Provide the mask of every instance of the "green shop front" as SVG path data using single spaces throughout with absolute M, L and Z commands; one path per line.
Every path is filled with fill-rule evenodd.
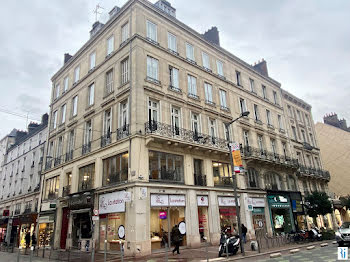
M 278 192 L 268 192 L 267 196 L 272 226 L 273 232 L 277 234 L 286 233 L 290 233 L 291 231 L 295 231 L 294 216 L 293 218 L 292 205 L 291 200 L 289 194 L 286 194 Z

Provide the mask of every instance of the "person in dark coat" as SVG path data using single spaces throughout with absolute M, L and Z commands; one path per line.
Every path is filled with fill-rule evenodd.
M 37 245 L 37 241 L 36 237 L 35 232 L 33 232 L 32 237 L 32 245 L 35 251 L 36 243 Z
M 178 225 L 175 225 L 172 230 L 171 234 L 172 240 L 175 246 L 175 247 L 172 252 L 174 254 L 175 251 L 177 251 L 177 254 L 180 254 L 179 250 L 179 246 L 181 241 L 181 234 L 179 230 Z
M 247 229 L 244 225 L 245 224 L 241 224 L 242 239 L 243 243 L 246 243 L 246 239 Z
M 26 249 L 25 252 L 26 253 L 28 248 L 30 247 L 30 242 L 31 238 L 30 233 L 28 230 L 25 236 Z

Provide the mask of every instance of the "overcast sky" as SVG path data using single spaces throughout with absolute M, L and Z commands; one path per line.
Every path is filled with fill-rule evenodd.
M 326 113 L 337 112 L 339 116 L 346 118 L 350 125 L 350 83 L 348 79 L 350 75 L 350 40 L 349 19 L 350 1 L 294 0 L 287 1 L 281 0 L 240 0 L 169 0 L 177 10 L 177 18 L 199 32 L 202 33 L 213 26 L 217 26 L 220 32 L 221 46 L 250 64 L 263 58 L 267 61 L 270 76 L 280 82 L 284 88 L 312 105 L 315 122 L 320 121 Z M 127 0 L 40 0 L 22 1 L 4 0 L 1 5 L 0 28 L 1 35 L 0 48 L 0 139 L 14 128 L 26 129 L 26 118 L 11 115 L 2 111 L 9 111 L 24 116 L 28 113 L 30 119 L 40 120 L 41 114 L 48 112 L 51 85 L 50 78 L 62 65 L 64 52 L 74 54 L 88 39 L 91 26 L 95 19 L 93 10 L 98 2 L 104 8 L 101 20 L 114 5 L 122 6 Z

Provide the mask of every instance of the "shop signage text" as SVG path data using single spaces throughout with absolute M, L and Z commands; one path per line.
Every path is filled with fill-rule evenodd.
M 99 214 L 115 213 L 120 212 L 125 212 L 125 198 L 124 200 L 125 195 L 125 191 L 118 191 L 116 192 L 104 194 L 99 196 Z
M 197 196 L 197 205 L 200 206 L 208 206 L 208 196 Z
M 186 206 L 185 196 L 183 195 L 169 195 L 169 205 L 172 206 Z
M 236 206 L 235 199 L 234 197 L 218 197 L 218 200 L 219 206 Z M 240 205 L 239 201 L 238 200 L 238 205 Z
M 265 207 L 265 202 L 264 198 L 252 198 L 252 203 L 253 207 Z
M 157 207 L 176 206 L 186 206 L 185 195 L 171 195 L 155 194 L 151 194 L 151 206 Z

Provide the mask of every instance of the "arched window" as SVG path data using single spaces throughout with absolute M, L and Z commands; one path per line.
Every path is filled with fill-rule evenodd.
M 271 190 L 284 190 L 283 184 L 282 181 L 281 176 L 276 173 L 267 173 L 265 176 L 265 188 Z
M 292 191 L 297 191 L 297 186 L 295 178 L 291 175 L 289 175 L 287 180 L 288 182 L 288 189 Z
M 248 168 L 247 179 L 247 187 L 250 188 L 259 188 L 259 181 L 258 172 L 253 168 Z

